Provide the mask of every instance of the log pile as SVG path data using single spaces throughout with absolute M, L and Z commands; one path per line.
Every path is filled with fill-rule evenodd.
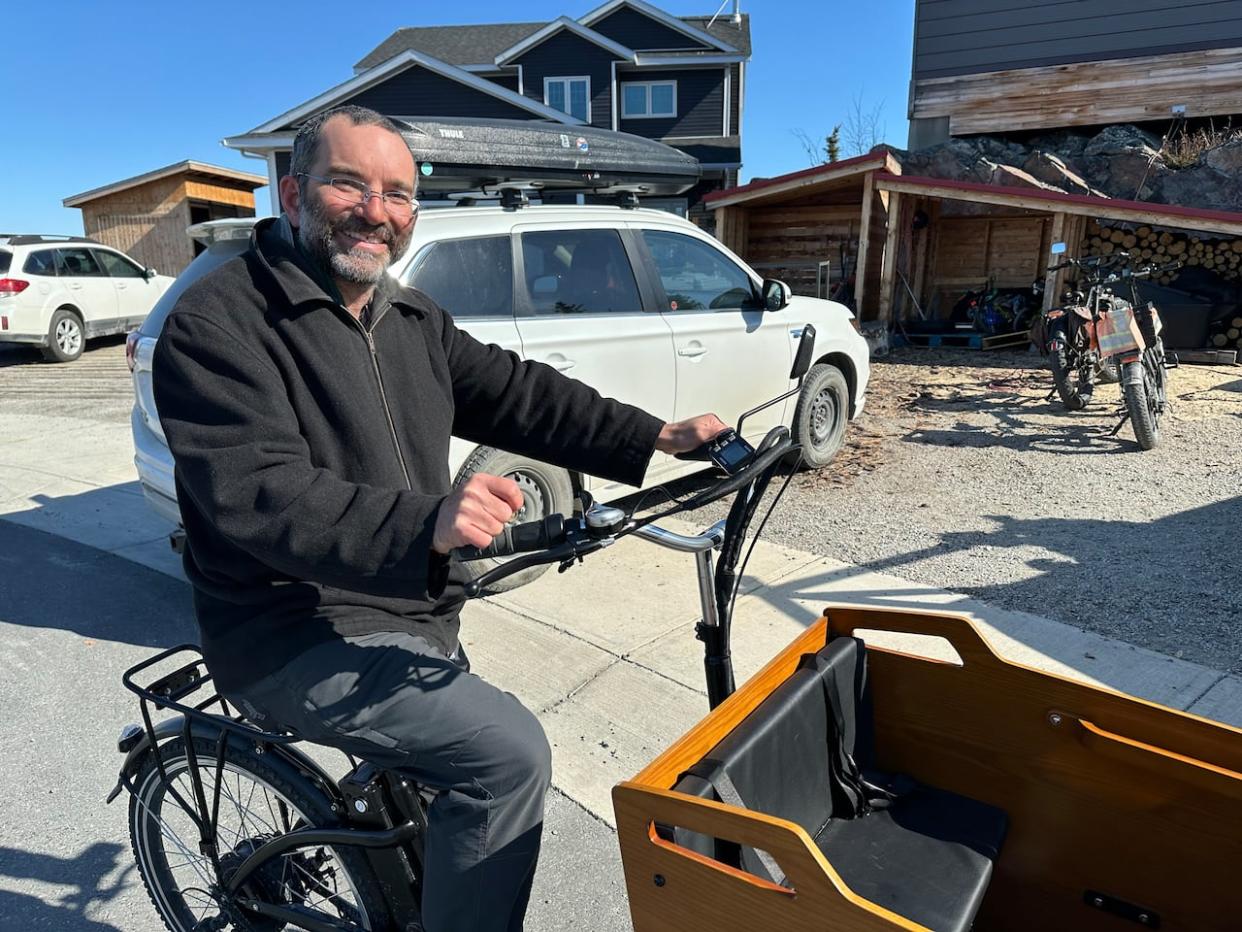
M 1130 264 L 1135 267 L 1148 264 L 1165 265 L 1178 261 L 1189 267 L 1200 266 L 1217 274 L 1228 281 L 1242 279 L 1242 239 L 1218 238 L 1205 234 L 1180 233 L 1146 226 L 1110 225 L 1103 226 L 1093 221 L 1087 225 L 1082 249 L 1083 255 L 1109 255 L 1122 250 L 1131 253 Z M 1174 271 L 1152 278 L 1158 283 L 1168 285 L 1176 279 L 1178 273 Z
M 1213 327 L 1209 340 L 1209 345 L 1214 348 L 1224 350 L 1236 350 L 1242 352 L 1242 316 L 1236 316 L 1218 321 Z

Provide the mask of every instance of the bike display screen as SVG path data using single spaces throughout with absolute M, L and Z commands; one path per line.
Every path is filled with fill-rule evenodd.
M 733 430 L 727 430 L 708 443 L 708 452 L 711 459 L 720 469 L 731 475 L 740 470 L 755 454 L 754 448 Z

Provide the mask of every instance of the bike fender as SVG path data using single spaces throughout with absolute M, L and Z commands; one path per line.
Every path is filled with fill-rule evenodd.
M 1119 359 L 1122 364 L 1122 384 L 1142 386 L 1144 384 L 1143 379 L 1143 367 L 1140 365 L 1130 365 L 1130 363 L 1138 360 L 1129 358 L 1123 356 Z
M 174 715 L 154 725 L 154 742 L 150 733 L 144 729 L 137 743 L 127 752 L 119 773 L 117 783 L 106 798 L 105 803 L 110 804 L 135 777 L 145 757 L 155 744 L 184 735 L 185 717 L 181 715 Z M 294 746 L 282 744 L 268 744 L 267 750 L 306 775 L 320 786 L 332 800 L 334 804 L 343 803 L 343 798 L 334 780 L 306 754 Z M 207 720 L 195 718 L 191 723 L 191 733 L 195 737 L 216 741 L 224 729 L 211 724 Z M 233 732 L 227 740 L 241 744 L 248 740 L 241 735 Z

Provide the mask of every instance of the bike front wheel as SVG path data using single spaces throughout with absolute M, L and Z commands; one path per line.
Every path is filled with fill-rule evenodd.
M 1141 449 L 1150 450 L 1158 444 L 1160 437 L 1159 421 L 1161 410 L 1163 366 L 1154 353 L 1147 350 L 1139 360 L 1125 363 L 1122 370 L 1123 394 L 1126 406 L 1134 431 L 1135 437 Z
M 286 928 L 283 922 L 241 910 L 236 902 L 222 891 L 219 874 L 227 876 L 264 842 L 308 825 L 327 826 L 338 824 L 323 793 L 293 768 L 271 753 L 257 753 L 253 747 L 228 743 L 220 779 L 217 839 L 220 872 L 201 850 L 198 825 L 176 796 L 195 807 L 190 757 L 181 738 L 159 747 L 167 783 L 151 753 L 137 775 L 129 809 L 131 843 L 139 872 L 156 909 L 171 932 L 232 929 L 271 932 Z M 288 908 L 340 928 L 378 932 L 388 927 L 387 912 L 374 875 L 359 849 L 316 847 L 285 852 L 263 866 L 241 888 L 246 897 Z M 195 764 L 208 807 L 212 806 L 216 785 L 216 743 L 206 739 L 194 738 Z

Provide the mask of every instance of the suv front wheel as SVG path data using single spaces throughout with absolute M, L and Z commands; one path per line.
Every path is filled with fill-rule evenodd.
M 84 343 L 84 333 L 81 319 L 73 312 L 65 308 L 60 308 L 52 316 L 49 326 L 47 346 L 41 348 L 45 360 L 64 363 L 76 360 L 82 354 Z
M 805 378 L 798 399 L 793 421 L 793 438 L 801 445 L 803 462 L 806 467 L 816 469 L 827 465 L 837 453 L 842 445 L 849 416 L 849 389 L 845 376 L 837 367 L 827 363 L 819 363 L 810 368 Z
M 516 482 L 523 496 L 524 505 L 509 523 L 514 524 L 540 520 L 551 514 L 571 515 L 574 503 L 572 485 L 568 474 L 564 469 L 491 447 L 479 447 L 469 456 L 460 470 L 453 487 L 458 488 L 472 476 L 480 473 L 507 477 Z M 547 571 L 547 565 L 530 568 L 499 581 L 485 591 L 491 593 L 506 591 L 527 584 Z M 505 559 L 485 559 L 464 564 L 472 577 L 476 578 L 503 563 Z

